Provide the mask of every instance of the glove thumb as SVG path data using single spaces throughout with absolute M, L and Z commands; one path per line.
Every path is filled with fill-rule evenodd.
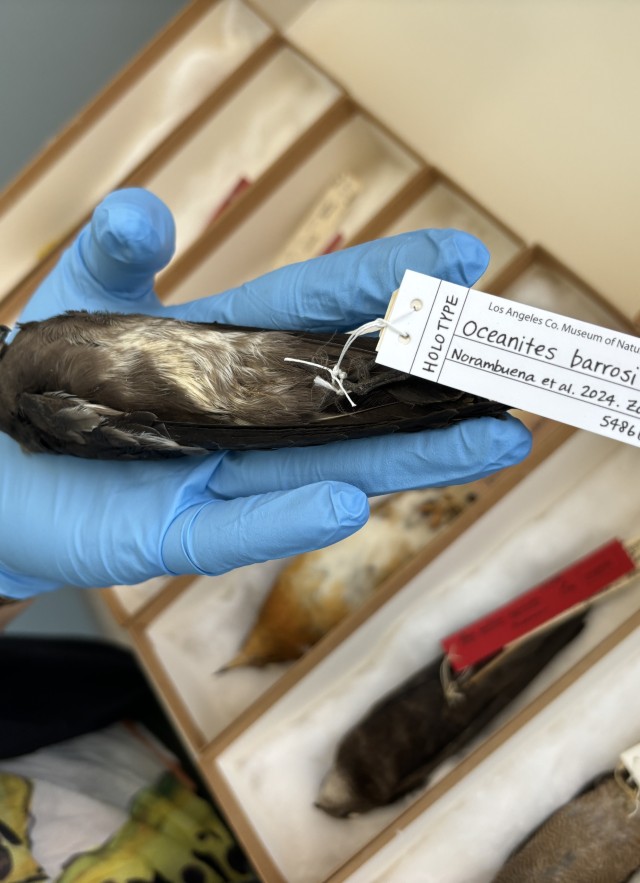
M 96 282 L 102 286 L 106 293 L 125 300 L 135 300 L 137 308 L 141 299 L 151 297 L 156 301 L 153 286 L 155 274 L 169 262 L 175 249 L 175 226 L 170 210 L 160 199 L 150 192 L 138 187 L 116 191 L 107 196 L 96 208 L 89 226 L 80 238 L 79 246 L 84 263 Z

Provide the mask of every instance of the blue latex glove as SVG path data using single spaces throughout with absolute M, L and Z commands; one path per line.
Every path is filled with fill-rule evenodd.
M 530 434 L 517 420 L 484 418 L 444 430 L 336 443 L 322 447 L 260 452 L 222 453 L 170 462 L 98 462 L 53 455 L 25 455 L 12 439 L 0 433 L 0 595 L 25 598 L 67 583 L 85 587 L 135 583 L 165 573 L 217 574 L 242 565 L 292 555 L 334 543 L 361 528 L 369 516 L 367 495 L 471 481 L 520 460 L 530 449 Z M 235 290 L 185 305 L 162 307 L 153 290 L 154 274 L 169 261 L 174 245 L 174 225 L 168 209 L 154 196 L 142 190 L 123 190 L 110 195 L 28 304 L 22 320 L 40 319 L 70 309 L 136 312 L 271 328 L 348 329 L 381 315 L 407 267 L 470 286 L 484 270 L 488 259 L 486 249 L 471 236 L 451 231 L 420 231 L 375 242 L 274 271 Z

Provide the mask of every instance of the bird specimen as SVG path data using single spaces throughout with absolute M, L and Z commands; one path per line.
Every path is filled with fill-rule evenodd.
M 513 854 L 495 879 L 494 883 L 534 883 L 545 880 L 561 883 L 625 883 L 640 866 L 640 819 L 637 790 L 624 780 L 621 771 L 598 778 L 582 792 L 550 816 Z
M 297 659 L 338 623 L 372 596 L 383 581 L 428 543 L 435 533 L 453 520 L 476 498 L 476 494 L 467 487 L 413 491 L 394 495 L 374 508 L 366 525 L 355 534 L 327 548 L 303 554 L 292 559 L 279 574 L 239 652 L 221 671 L 246 666 L 260 667 L 270 663 Z
M 221 449 L 255 449 L 318 444 L 345 439 L 448 426 L 471 417 L 501 415 L 507 407 L 375 364 L 375 340 L 361 336 L 343 353 L 347 335 L 268 331 L 131 314 L 72 311 L 46 320 L 22 324 L 10 344 L 5 342 L 9 329 L 0 334 L 0 429 L 15 438 L 26 451 L 59 453 L 98 459 L 154 459 L 199 454 Z
M 430 775 L 443 761 L 457 753 L 485 728 L 583 628 L 585 614 L 580 614 L 503 651 L 499 655 L 476 669 L 468 669 L 453 683 L 454 691 L 443 689 L 442 658 L 433 661 L 380 700 L 343 738 L 337 750 L 334 763 L 321 784 L 316 805 L 332 816 L 341 817 L 360 814 L 394 801 L 427 782 Z

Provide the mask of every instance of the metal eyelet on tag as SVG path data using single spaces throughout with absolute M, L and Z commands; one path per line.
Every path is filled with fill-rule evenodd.
M 411 301 L 410 305 L 411 309 L 415 311 L 419 311 L 423 308 L 423 303 L 420 299 L 416 298 L 415 298 Z
M 399 335 L 398 339 L 401 344 L 406 345 L 410 343 L 411 341 L 411 336 L 408 332 L 403 334 Z

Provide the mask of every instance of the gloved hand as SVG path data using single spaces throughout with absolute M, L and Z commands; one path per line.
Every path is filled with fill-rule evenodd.
M 530 434 L 517 420 L 484 418 L 443 430 L 337 443 L 322 447 L 259 452 L 225 453 L 165 462 L 88 461 L 65 456 L 24 454 L 13 440 L 0 433 L 0 595 L 23 598 L 69 583 L 84 587 L 135 583 L 165 573 L 217 574 L 250 563 L 292 555 L 334 543 L 361 528 L 368 518 L 367 495 L 471 481 L 519 461 L 530 449 Z M 488 259 L 486 250 L 474 237 L 452 231 L 421 231 L 374 242 L 269 273 L 234 290 L 188 304 L 163 308 L 153 291 L 154 274 L 167 263 L 173 251 L 174 225 L 167 207 L 151 194 L 141 190 L 122 190 L 108 196 L 25 309 L 22 320 L 40 319 L 70 309 L 136 312 L 281 329 L 347 330 L 385 313 L 388 300 L 408 267 L 470 286 L 484 270 Z

